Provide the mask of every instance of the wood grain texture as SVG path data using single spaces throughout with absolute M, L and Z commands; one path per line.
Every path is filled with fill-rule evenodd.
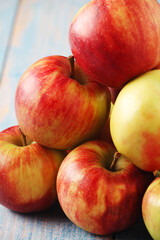
M 0 207 L 0 218 L 1 216 L 0 225 L 0 239 L 3 240 L 42 240 L 78 240 L 82 239 L 93 240 L 109 240 L 112 238 L 105 236 L 99 236 L 88 233 L 80 229 L 76 226 L 69 220 L 67 218 L 62 211 L 58 203 L 56 203 L 52 208 L 47 211 L 41 213 L 29 214 L 19 214 L 11 211 L 3 207 Z
M 152 239 L 147 232 L 144 226 L 142 219 L 141 219 L 132 227 L 122 232 L 114 234 L 113 236 L 100 236 L 88 233 L 79 228 L 70 221 L 65 215 L 57 202 L 54 206 L 47 211 L 39 213 L 29 214 L 19 214 L 11 211 L 1 206 L 0 207 L 0 239 L 3 240 L 63 240 L 83 240 L 81 239 L 90 240 L 152 240 Z
M 0 79 L 3 72 L 3 67 L 7 58 L 7 55 L 9 50 L 9 46 L 10 40 L 12 33 L 12 28 L 13 28 L 17 10 L 18 4 L 18 0 L 8 0 L 6 1 L 0 0 Z
M 152 239 L 147 232 L 142 221 L 142 220 L 129 229 L 120 233 L 115 234 L 112 236 L 100 236 L 88 233 L 79 228 L 72 223 L 65 215 L 57 202 L 54 206 L 47 211 L 41 213 L 27 214 L 19 214 L 11 211 L 1 206 L 0 207 L 0 239 L 3 240 L 63 240 L 83 240 L 81 239 L 90 240 L 152 240 Z
M 6 116 L 9 111 L 9 100 L 7 96 L 6 98 L 6 94 L 11 94 L 11 90 L 9 86 L 8 81 L 4 81 L 4 73 L 5 65 L 7 61 L 10 49 L 11 38 L 17 12 L 18 4 L 18 0 L 8 0 L 6 1 L 0 0 L 0 124 L 5 115 Z

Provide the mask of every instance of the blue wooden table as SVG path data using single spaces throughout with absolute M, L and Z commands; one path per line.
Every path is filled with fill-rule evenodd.
M 46 56 L 58 54 L 67 56 L 71 54 L 68 41 L 68 30 L 71 22 L 74 16 L 81 7 L 89 1 L 87 0 L 0 0 L 0 131 L 17 124 L 14 107 L 14 97 L 17 84 L 21 76 L 30 65 L 39 59 Z M 147 240 L 151 239 L 144 225 L 142 218 L 132 227 L 111 237 L 107 236 L 103 237 L 90 234 L 76 227 L 64 214 L 57 202 L 52 208 L 45 212 L 33 214 L 18 214 L 0 206 L 0 240 L 55 240 L 71 240 L 88 239 L 95 240 L 110 239 L 123 240 L 127 239 L 132 240 Z

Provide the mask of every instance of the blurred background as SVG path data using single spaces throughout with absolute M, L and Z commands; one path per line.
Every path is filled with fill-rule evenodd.
M 71 54 L 68 39 L 68 33 L 69 27 L 73 18 L 79 9 L 84 5 L 90 1 L 88 0 L 0 0 L 0 131 L 4 130 L 4 129 L 17 124 L 14 108 L 14 99 L 16 87 L 21 76 L 30 65 L 41 58 L 51 55 L 62 55 L 67 56 Z

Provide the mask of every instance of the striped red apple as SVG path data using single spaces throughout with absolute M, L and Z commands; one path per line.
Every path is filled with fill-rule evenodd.
M 81 228 L 89 232 L 96 234 L 104 235 L 123 230 L 129 227 L 137 220 L 141 213 L 141 203 L 144 192 L 152 180 L 153 178 L 153 174 L 140 170 L 123 156 L 117 153 L 115 155 L 113 164 L 112 165 L 113 156 L 116 150 L 113 145 L 107 143 L 101 140 L 96 140 L 87 142 L 79 146 L 70 152 L 63 161 L 59 169 L 57 177 L 57 193 L 60 204 L 64 212 L 72 222 Z
M 12 210 L 23 213 L 41 211 L 46 209 L 50 207 L 57 199 L 56 186 L 56 182 L 57 172 L 61 163 L 65 156 L 65 154 L 63 151 L 53 150 L 42 146 L 37 143 L 29 141 L 25 141 L 25 138 L 23 134 L 19 129 L 19 126 L 13 126 L 0 132 L 0 204 Z
M 30 67 L 22 76 L 18 84 L 15 97 L 15 106 L 18 123 L 24 134 L 35 141 L 45 146 L 57 149 L 70 149 L 85 141 L 94 137 L 103 127 L 108 117 L 110 109 L 110 95 L 108 89 L 97 83 L 92 79 L 85 76 L 76 63 L 73 62 L 73 58 L 70 58 L 70 62 L 67 57 L 59 56 L 50 56 L 39 60 Z
M 143 170 L 148 171 L 160 170 L 160 119 L 160 70 L 156 69 L 143 74 L 133 80 L 127 84 L 125 86 L 120 92 L 117 98 L 115 103 L 111 114 L 110 127 L 112 139 L 114 143 L 117 150 L 127 157 L 132 163 Z
M 127 0 L 92 0 L 81 9 L 74 18 L 70 27 L 69 36 L 70 46 L 73 54 L 77 62 L 86 73 L 91 76 L 99 82 L 109 87 L 118 88 L 122 87 L 124 84 L 138 75 L 148 71 L 160 64 L 160 4 L 155 0 L 133 0 L 135 1 Z

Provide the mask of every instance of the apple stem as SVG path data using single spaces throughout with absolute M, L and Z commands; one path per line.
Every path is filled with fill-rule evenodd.
M 113 159 L 113 160 L 110 166 L 110 170 L 114 170 L 113 169 L 121 155 L 119 152 L 115 152 Z
M 24 134 L 20 128 L 19 129 L 19 130 L 21 134 L 22 144 L 23 146 L 27 146 L 26 136 Z
M 156 170 L 155 172 L 154 170 L 154 176 L 156 177 L 160 177 L 160 170 Z
M 68 57 L 68 60 L 70 64 L 71 70 L 70 76 L 73 80 L 74 78 L 74 56 L 72 55 Z

